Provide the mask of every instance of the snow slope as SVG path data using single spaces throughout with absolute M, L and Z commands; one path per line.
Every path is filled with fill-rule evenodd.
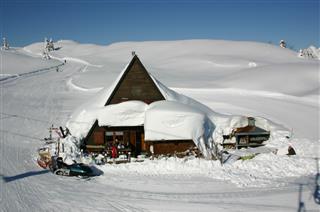
M 315 68 L 319 65 L 318 61 L 312 61 L 297 57 L 297 53 L 290 50 L 281 48 L 267 44 L 260 43 L 227 41 L 195 40 L 187 40 L 185 41 L 149 42 L 132 42 L 118 43 L 107 46 L 98 46 L 86 44 L 79 44 L 69 41 L 60 41 L 55 45 L 63 48 L 53 54 L 62 58 L 78 58 L 92 65 L 85 72 L 77 76 L 76 80 L 80 85 L 92 87 L 96 85 L 105 87 L 113 82 L 131 58 L 131 51 L 135 51 L 149 72 L 156 78 L 169 87 L 183 87 L 203 88 L 230 87 L 269 91 L 294 95 L 297 94 L 283 87 L 277 82 L 282 82 L 286 81 L 287 87 L 295 88 L 297 82 L 294 77 L 288 79 L 288 73 L 301 71 L 312 78 L 311 82 L 318 82 L 318 76 Z M 25 47 L 30 51 L 41 53 L 42 42 Z M 259 76 L 263 73 L 267 74 L 272 71 L 268 76 L 278 75 L 275 79 L 266 78 Z M 230 77 L 235 78 L 239 78 L 238 83 L 230 80 L 230 84 L 224 85 Z M 318 91 L 318 87 L 310 86 L 310 89 L 314 89 Z M 250 87 L 244 83 L 249 81 Z M 87 73 L 94 70 L 95 74 Z M 194 76 L 197 76 L 197 80 L 193 80 Z M 277 83 L 275 87 L 274 83 L 274 79 Z M 248 79 L 249 74 L 252 77 Z
M 45 71 L 52 67 L 54 67 L 60 64 L 61 64 L 61 62 L 52 60 L 48 61 L 42 60 L 42 58 L 28 54 L 20 49 L 14 49 L 10 49 L 5 51 L 1 50 L 0 53 L 1 63 L 0 65 L 1 69 L 0 76 L 0 80 L 4 80 L 8 78 L 11 78 L 16 77 L 22 74 L 26 74 L 31 72 L 34 73 L 37 71 Z
M 150 73 L 168 87 L 174 87 L 188 96 L 191 88 L 195 88 L 199 91 L 205 89 L 210 93 L 209 102 L 199 98 L 201 94 L 192 97 L 207 105 L 213 105 L 216 91 L 220 94 L 224 92 L 237 96 L 238 94 L 262 97 L 269 97 L 273 99 L 288 99 L 292 101 L 302 101 L 313 105 L 314 114 L 316 114 L 319 95 L 319 61 L 305 59 L 298 57 L 296 52 L 268 44 L 249 42 L 198 40 L 146 42 L 130 42 L 118 43 L 107 46 L 99 46 L 88 44 L 79 44 L 75 42 L 63 40 L 54 45 L 62 48 L 52 55 L 62 58 L 78 58 L 86 64 L 86 68 L 72 78 L 72 82 L 79 87 L 87 89 L 108 88 L 116 80 L 120 73 L 131 58 L 130 52 L 134 50 L 138 55 Z M 304 118 L 305 123 L 308 119 L 310 124 L 304 129 L 309 131 L 302 136 L 310 135 L 312 139 L 319 138 L 318 132 L 319 126 L 316 116 L 312 115 Z M 37 43 L 23 48 L 36 53 L 41 53 L 42 43 Z M 231 103 L 234 99 L 226 101 L 234 107 L 238 104 Z M 268 108 L 275 111 L 282 109 L 280 107 Z M 261 113 L 267 111 L 260 111 L 260 116 L 269 117 Z M 284 121 L 273 120 L 277 122 L 285 123 Z M 291 129 L 291 126 L 286 124 L 287 128 Z M 301 131 L 297 127 L 295 131 Z M 215 111 L 217 109 L 210 107 Z M 251 115 L 241 113 L 243 115 Z
M 308 211 L 316 211 L 318 207 L 309 197 L 312 192 L 316 163 L 313 157 L 319 157 L 319 62 L 298 57 L 296 52 L 261 43 L 246 42 L 201 40 L 188 40 L 184 41 L 115 43 L 109 46 L 100 46 L 88 44 L 81 44 L 71 41 L 60 41 L 54 46 L 62 48 L 51 55 L 58 60 L 44 61 L 38 57 L 44 44 L 38 43 L 17 50 L 19 54 L 13 53 L 10 74 L 27 73 L 40 68 L 47 68 L 62 63 L 57 59 L 67 59 L 67 64 L 60 67 L 61 72 L 52 71 L 40 72 L 35 75 L 23 75 L 17 79 L 1 81 L 0 148 L 0 189 L 0 208 L 4 211 L 89 211 L 271 211 L 294 211 L 298 208 L 299 187 L 302 186 L 302 199 Z M 251 160 L 239 161 L 222 167 L 217 161 L 209 161 L 193 158 L 187 160 L 173 158 L 118 165 L 108 165 L 101 167 L 105 174 L 89 181 L 55 176 L 39 168 L 35 163 L 36 151 L 43 143 L 40 139 L 47 136 L 47 129 L 52 123 L 56 126 L 64 126 L 76 108 L 105 90 L 99 90 L 111 86 L 121 71 L 131 58 L 131 50 L 136 52 L 148 71 L 165 85 L 178 92 L 191 97 L 206 105 L 214 111 L 224 114 L 258 116 L 267 118 L 275 128 L 293 129 L 294 138 L 289 141 L 297 152 L 297 156 L 280 156 L 269 153 L 260 155 Z M 29 58 L 31 69 L 20 65 L 21 56 Z M 227 118 L 223 124 L 227 125 L 233 122 Z

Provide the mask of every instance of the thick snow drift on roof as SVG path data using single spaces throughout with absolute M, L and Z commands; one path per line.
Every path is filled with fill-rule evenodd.
M 75 115 L 68 121 L 68 126 L 73 133 L 74 136 L 81 138 L 86 136 L 95 121 L 98 120 L 98 126 L 139 126 L 144 124 L 145 111 L 148 105 L 143 102 L 139 101 L 128 101 L 122 103 L 99 107 L 86 107 L 84 110 L 84 107 L 80 107 Z M 88 103 L 86 106 L 90 106 Z
M 137 126 L 142 125 L 144 124 L 145 114 L 148 105 L 146 103 L 139 101 L 128 101 L 121 103 L 117 104 L 109 105 L 100 109 L 96 111 L 97 115 L 96 119 L 97 118 L 99 126 Z
M 119 106 L 110 105 L 106 107 L 104 106 L 107 101 L 115 88 L 119 82 L 122 76 L 125 72 L 130 62 L 129 62 L 114 82 L 110 86 L 103 89 L 95 96 L 85 104 L 76 109 L 72 116 L 67 125 L 78 137 L 84 137 L 89 131 L 94 118 L 99 119 L 99 125 L 107 125 L 117 126 L 116 123 L 121 124 L 118 126 L 124 126 L 125 121 L 123 118 L 123 123 L 116 121 L 116 118 L 110 118 L 114 116 L 112 115 L 109 118 L 109 123 L 107 120 L 108 118 L 100 119 L 103 113 L 109 113 L 108 110 L 113 111 L 113 114 L 121 114 L 125 109 L 121 107 L 131 103 L 123 103 Z M 203 113 L 213 115 L 211 114 L 219 115 L 214 113 L 211 109 L 195 100 L 183 95 L 176 92 L 168 88 L 156 79 L 151 75 L 150 75 L 152 79 L 166 100 L 179 102 L 185 105 L 195 108 Z M 97 113 L 97 111 L 103 111 L 99 116 Z M 130 111 L 126 111 L 127 117 L 129 113 L 130 115 Z M 85 113 L 88 117 L 88 119 L 85 119 Z M 131 114 L 131 118 L 135 115 Z M 145 106 L 140 107 L 145 109 Z M 132 125 L 126 125 L 129 126 L 134 126 Z
M 214 125 L 206 115 L 202 111 L 195 107 L 178 102 L 170 101 L 159 101 L 151 104 L 146 112 L 144 130 L 145 128 L 145 140 L 161 141 L 162 140 L 193 140 L 196 145 L 202 152 L 206 158 L 210 157 L 210 152 L 212 148 L 212 144 L 209 140 L 214 130 Z
M 197 108 L 192 106 L 175 101 L 168 101 L 164 100 L 155 102 L 149 105 L 140 101 L 131 101 L 99 107 L 91 107 L 90 109 L 84 110 L 76 116 L 76 121 L 70 122 L 71 131 L 76 133 L 72 134 L 79 137 L 86 136 L 95 120 L 98 120 L 98 126 L 140 126 L 144 125 L 145 135 L 145 140 L 157 141 L 166 140 L 193 140 L 206 157 L 209 157 L 212 149 L 212 143 L 210 139 L 215 127 L 214 125 L 204 112 Z
M 205 114 L 195 108 L 178 102 L 166 101 L 159 101 L 151 104 L 146 113 L 145 128 L 145 139 L 148 140 L 177 140 L 190 139 L 196 137 L 200 137 L 203 133 L 205 131 L 203 127 L 206 118 Z

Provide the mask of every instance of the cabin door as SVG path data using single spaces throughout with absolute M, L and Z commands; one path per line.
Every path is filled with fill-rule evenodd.
M 93 134 L 93 139 L 94 145 L 104 145 L 104 132 L 102 131 L 95 131 Z
M 141 144 L 142 142 L 141 137 L 141 133 L 140 132 L 136 132 L 136 151 L 135 152 L 136 156 L 140 155 L 141 153 Z

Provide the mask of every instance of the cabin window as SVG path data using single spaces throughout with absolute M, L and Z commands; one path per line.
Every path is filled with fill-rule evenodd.
M 107 131 L 105 134 L 105 138 L 107 147 L 112 147 L 112 146 L 115 141 L 115 145 L 122 144 L 124 143 L 124 132 L 122 131 Z

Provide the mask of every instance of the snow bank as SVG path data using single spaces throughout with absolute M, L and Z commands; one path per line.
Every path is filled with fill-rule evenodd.
M 271 66 L 267 66 L 257 67 L 253 69 L 248 69 L 228 76 L 223 79 L 225 81 L 219 82 L 219 86 L 225 86 L 231 88 L 239 88 L 247 90 L 262 91 L 267 91 L 270 93 L 277 93 L 290 95 L 295 96 L 302 96 L 307 95 L 312 92 L 319 89 L 320 87 L 318 78 L 319 74 L 319 63 L 316 61 L 311 61 L 307 63 L 303 62 L 296 63 L 282 64 L 276 64 Z
M 162 158 L 154 160 L 147 160 L 141 163 L 137 163 L 117 164 L 118 165 L 109 164 L 98 167 L 106 173 L 111 173 L 117 176 L 127 176 L 156 177 L 165 177 L 178 179 L 182 176 L 195 177 L 206 177 L 218 180 L 222 180 L 226 183 L 232 183 L 240 187 L 261 187 L 286 185 L 290 183 L 294 183 L 299 177 L 317 173 L 314 167 L 314 160 L 302 158 L 298 156 L 279 156 L 272 153 L 268 153 L 264 154 L 261 154 L 250 160 L 239 160 L 233 163 L 222 166 L 219 161 L 206 160 L 192 157 L 181 159 L 172 157 L 170 158 Z M 100 176 L 101 180 L 105 180 L 105 176 Z

